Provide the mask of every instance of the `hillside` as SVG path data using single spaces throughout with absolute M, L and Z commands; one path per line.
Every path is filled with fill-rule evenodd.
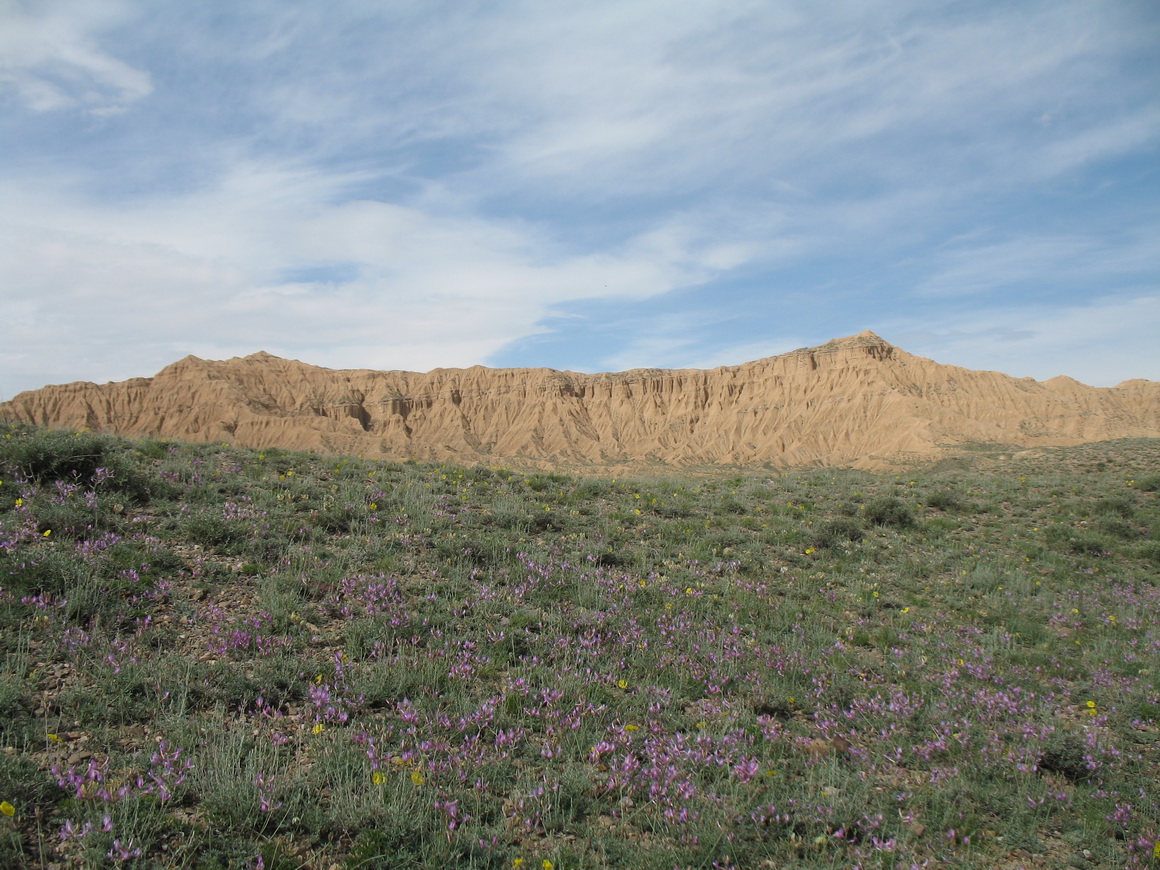
M 102 385 L 80 382 L 25 392 L 0 406 L 0 418 L 42 425 L 264 448 L 277 447 L 364 456 L 572 467 L 658 464 L 691 465 L 851 466 L 871 469 L 939 458 L 967 444 L 982 442 L 1019 446 L 1067 446 L 1119 438 L 1160 437 L 1160 383 L 1133 379 L 1113 388 L 1092 388 L 1064 376 L 1043 382 L 945 365 L 907 353 L 868 331 L 858 335 L 741 365 L 705 370 L 643 369 L 619 373 L 585 374 L 544 369 L 437 369 L 427 373 L 326 369 L 261 353 L 219 362 L 188 356 L 153 376 Z
M 0 425 L 0 868 L 293 868 L 297 870 L 793 868 L 1125 868 L 1155 870 L 1160 856 L 1160 585 L 1160 439 L 1133 439 L 1007 455 L 978 451 L 901 476 L 846 469 L 608 478 L 459 465 L 376 461 Z

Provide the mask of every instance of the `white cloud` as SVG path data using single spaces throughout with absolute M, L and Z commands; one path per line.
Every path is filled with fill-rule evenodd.
M 3 0 L 0 4 L 0 93 L 11 90 L 32 111 L 43 112 L 73 108 L 83 108 L 95 114 L 107 114 L 121 111 L 129 104 L 151 94 L 150 76 L 97 47 L 95 35 L 121 17 L 121 4 L 91 0 L 48 0 L 34 4 L 23 4 L 15 0 Z
M 0 257 L 0 299 L 23 304 L 23 317 L 0 323 L 0 342 L 19 353 L 26 389 L 54 379 L 61 366 L 41 358 L 40 347 L 89 349 L 75 375 L 100 380 L 153 373 L 136 368 L 137 361 L 161 359 L 174 348 L 197 345 L 218 357 L 250 353 L 260 348 L 330 366 L 400 368 L 472 365 L 516 339 L 541 331 L 538 324 L 560 301 L 598 298 L 643 299 L 705 279 L 730 262 L 730 255 L 711 245 L 699 253 L 697 238 L 664 230 L 604 252 L 576 255 L 559 250 L 523 224 L 441 214 L 375 201 L 329 202 L 344 182 L 283 170 L 239 168 L 216 187 L 183 197 L 116 205 L 80 202 L 66 190 L 42 188 L 35 197 L 12 183 L 0 187 L 12 209 L 0 223 L 0 248 L 20 254 Z M 285 273 L 321 264 L 341 264 L 349 280 L 304 282 L 284 278 Z M 132 349 L 93 363 L 92 349 Z
M 1063 374 L 1094 386 L 1113 386 L 1122 381 L 1160 371 L 1160 344 L 1155 339 L 1160 333 L 1160 289 L 1147 295 L 1102 297 L 1083 304 L 1059 306 L 1017 305 L 1007 309 L 982 311 L 972 316 L 916 320 L 897 318 L 883 328 L 883 336 L 914 354 L 969 368 L 1001 371 L 1011 375 L 1042 380 Z

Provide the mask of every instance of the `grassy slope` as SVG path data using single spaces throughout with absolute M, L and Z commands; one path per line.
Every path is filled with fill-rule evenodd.
M 632 481 L 351 460 L 0 427 L 0 865 L 274 867 L 803 867 L 1018 866 L 1160 866 L 1156 780 L 1160 697 L 1160 442 L 1121 442 L 1005 460 L 990 452 L 904 477 L 832 471 Z

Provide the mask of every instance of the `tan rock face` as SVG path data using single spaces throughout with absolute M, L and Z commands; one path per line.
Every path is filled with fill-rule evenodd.
M 1160 383 L 1134 379 L 1114 388 L 1091 388 L 1065 377 L 1042 382 L 944 365 L 906 353 L 869 332 L 750 363 L 710 370 L 642 370 L 592 375 L 543 369 L 439 369 L 426 373 L 325 369 L 260 353 L 217 363 L 188 356 L 152 377 L 102 385 L 79 382 L 22 393 L 0 407 L 0 417 L 42 425 L 197 441 L 222 441 L 255 448 L 279 447 L 374 457 L 570 467 L 638 464 L 884 467 L 935 458 L 973 441 L 1026 446 L 1061 446 L 1127 437 L 1160 437 Z

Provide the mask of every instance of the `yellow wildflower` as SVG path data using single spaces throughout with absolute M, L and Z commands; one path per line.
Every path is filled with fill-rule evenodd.
M 373 784 L 378 785 L 383 785 L 386 781 L 386 775 L 381 771 L 374 771 L 372 775 L 372 780 Z
M 15 807 L 7 801 L 0 802 L 0 813 L 11 818 L 15 813 Z
M 419 786 L 423 785 L 425 781 L 425 778 L 421 771 L 416 769 L 411 772 L 411 780 L 414 785 Z

